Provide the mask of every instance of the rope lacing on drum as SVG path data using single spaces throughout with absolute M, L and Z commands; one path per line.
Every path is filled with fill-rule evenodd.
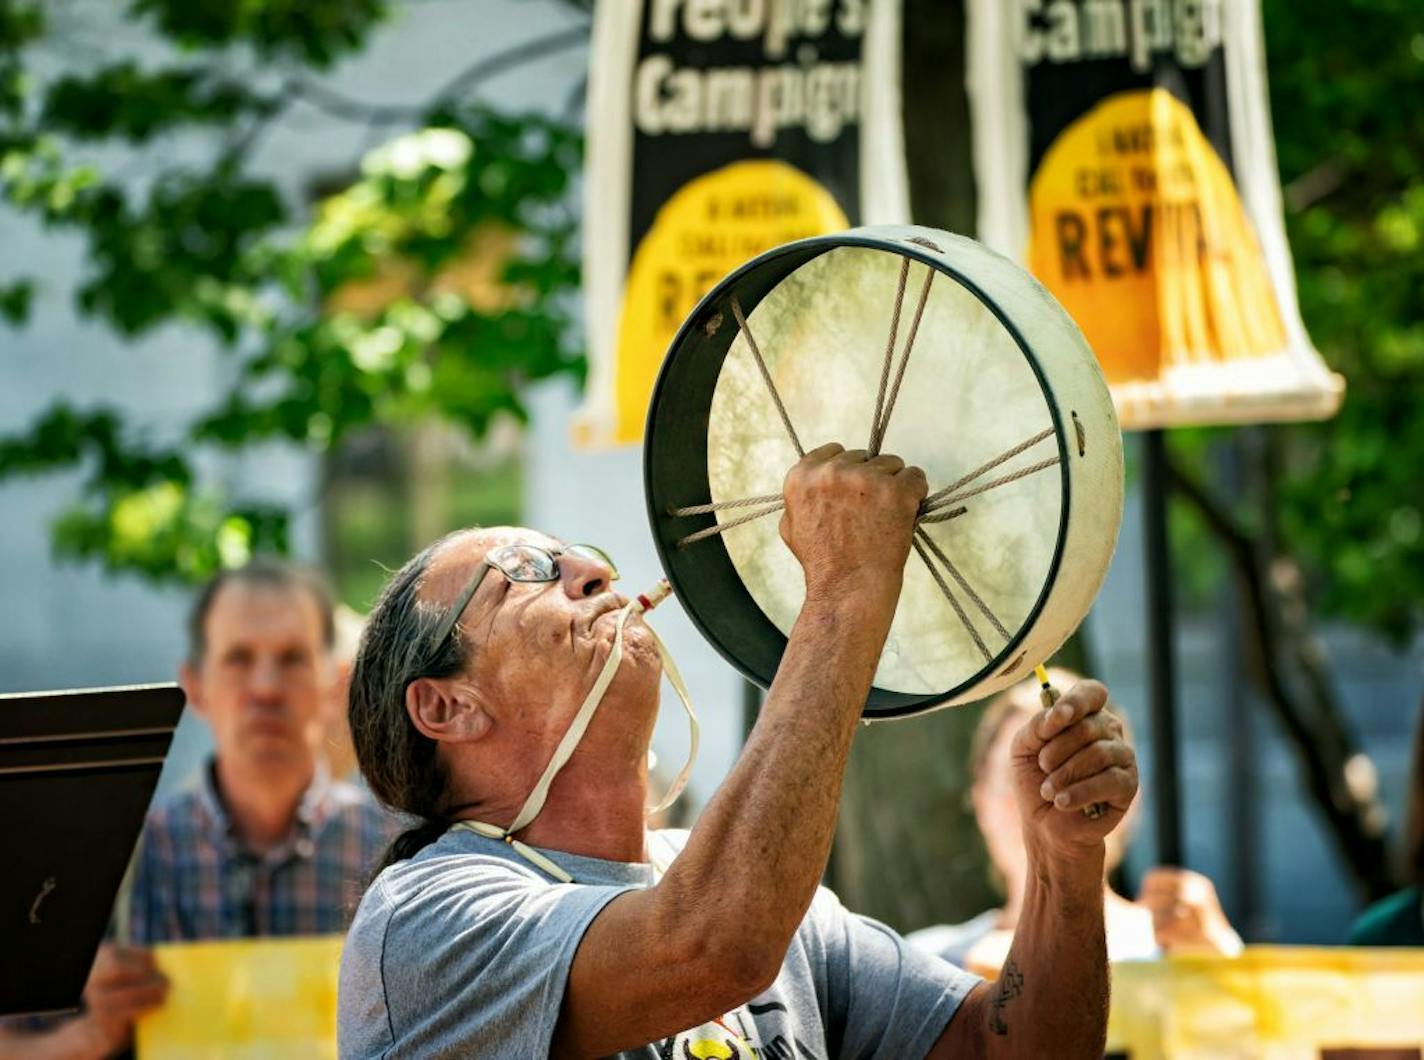
M 921 503 L 912 545 L 986 661 L 993 657 L 978 629 L 934 561 L 938 563 L 1005 642 L 1012 638 L 1008 630 L 955 565 L 924 529 L 925 525 L 945 522 L 967 514 L 966 501 L 1061 463 L 1059 456 L 1048 458 L 966 489 L 976 480 L 1055 434 L 1050 426 L 988 460 L 950 484 L 928 495 Z M 929 296 L 936 270 L 928 266 L 899 362 L 895 365 L 895 350 L 910 268 L 910 258 L 902 259 L 867 450 L 872 457 L 880 454 Z M 755 510 L 684 536 L 676 544 L 681 548 L 784 510 L 784 498 L 777 493 L 716 502 L 668 508 L 672 517 L 687 517 L 747 508 Z M 798 458 L 806 455 L 785 405 L 746 318 L 738 298 L 729 299 L 734 317 Z

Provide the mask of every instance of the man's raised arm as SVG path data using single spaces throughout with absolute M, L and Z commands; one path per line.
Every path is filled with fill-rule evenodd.
M 826 867 L 849 748 L 899 597 L 918 506 L 928 490 L 923 472 L 887 455 L 874 458 L 830 444 L 808 454 L 786 477 L 782 536 L 803 567 L 807 595 L 760 716 L 734 768 L 702 814 L 683 851 L 656 886 L 613 900 L 588 928 L 573 963 L 555 1041 L 556 1055 L 602 1055 L 641 1045 L 716 1018 L 764 990 L 774 980 Z

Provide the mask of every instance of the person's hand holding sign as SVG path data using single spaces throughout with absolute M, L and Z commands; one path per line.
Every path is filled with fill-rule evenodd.
M 132 1043 L 135 1020 L 164 1003 L 168 989 L 168 981 L 157 968 L 150 950 L 107 943 L 100 946 L 83 993 L 83 1012 L 38 1030 L 0 1019 L 0 1060 L 107 1060 Z
M 139 1017 L 161 1005 L 167 996 L 168 982 L 156 966 L 152 953 L 142 948 L 105 943 L 100 948 L 83 994 L 85 1012 L 76 1022 L 94 1048 L 93 1057 L 108 1057 L 131 1043 L 134 1023 Z

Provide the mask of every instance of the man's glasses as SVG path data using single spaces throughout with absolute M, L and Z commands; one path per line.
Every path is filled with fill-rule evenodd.
M 451 632 L 491 568 L 496 569 L 512 582 L 536 583 L 557 581 L 560 576 L 559 556 L 573 555 L 605 564 L 610 571 L 612 579 L 616 580 L 619 576 L 616 566 L 607 554 L 595 546 L 584 544 L 571 545 L 560 551 L 553 551 L 531 544 L 511 544 L 490 550 L 476 573 L 442 618 L 434 636 L 434 646 L 442 645 Z

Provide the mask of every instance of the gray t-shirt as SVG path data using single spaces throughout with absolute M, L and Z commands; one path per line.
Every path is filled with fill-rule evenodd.
M 655 866 L 607 861 L 542 850 L 576 879 L 573 885 L 554 881 L 501 842 L 461 830 L 448 833 L 413 858 L 385 870 L 366 892 L 348 935 L 341 963 L 338 1014 L 341 1058 L 467 1057 L 547 1057 L 572 961 L 586 928 L 609 901 L 625 891 L 654 884 Z M 821 888 L 794 938 L 772 987 L 719 1020 L 619 1056 L 663 1060 L 709 1056 L 737 1058 L 923 1057 L 978 979 L 908 945 L 886 926 L 846 911 L 832 892 Z M 680 851 L 688 832 L 650 832 L 647 846 L 653 863 L 665 867 Z

